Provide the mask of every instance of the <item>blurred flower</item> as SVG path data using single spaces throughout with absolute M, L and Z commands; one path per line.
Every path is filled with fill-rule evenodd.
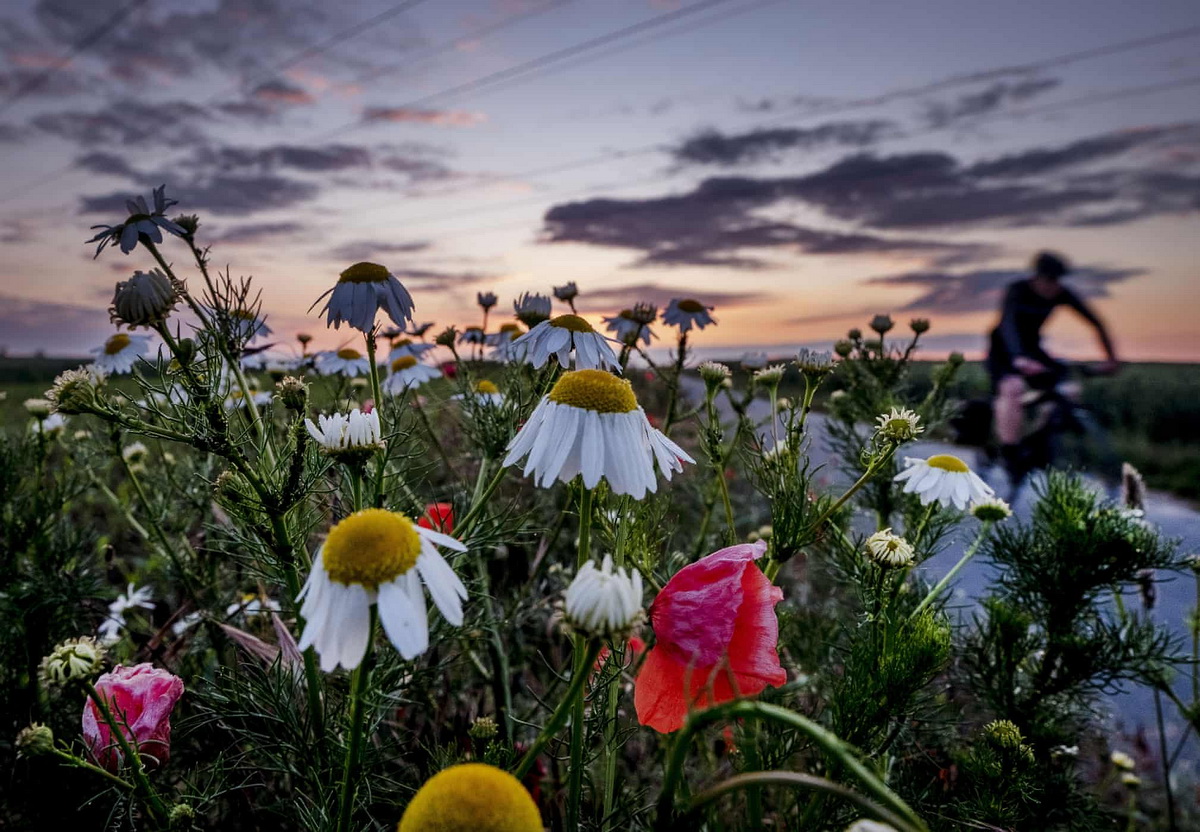
M 442 373 L 437 369 L 428 365 L 419 363 L 418 359 L 410 355 L 406 355 L 397 358 L 389 363 L 389 374 L 382 385 L 383 392 L 393 395 L 399 395 L 407 390 L 414 389 L 430 381 L 441 377 Z
M 915 334 L 919 335 L 927 332 L 930 328 L 930 323 L 928 319 L 922 318 L 915 318 L 910 321 L 910 328 Z
M 786 369 L 784 365 L 772 365 L 754 372 L 753 381 L 755 385 L 766 387 L 775 387 L 780 383 L 784 375 Z
M 924 428 L 920 424 L 920 418 L 914 411 L 901 407 L 894 407 L 886 414 L 882 414 L 877 417 L 876 431 L 879 436 L 893 443 L 900 443 L 910 441 L 923 432 Z
M 164 216 L 165 211 L 177 202 L 165 197 L 165 184 L 152 191 L 153 210 L 141 195 L 125 202 L 129 215 L 124 222 L 113 226 L 95 225 L 91 229 L 102 229 L 86 243 L 98 243 L 94 257 L 98 257 L 107 245 L 117 243 L 123 253 L 128 254 L 137 244 L 142 236 L 156 244 L 163 242 L 162 229 L 182 238 L 186 232 L 182 227 Z
M 517 347 L 517 341 L 522 335 L 521 327 L 517 324 L 508 323 L 501 326 L 498 332 L 488 335 L 488 343 L 495 348 L 489 355 L 490 359 L 506 362 L 522 361 L 526 350 L 524 346 Z
M 45 398 L 32 398 L 24 400 L 23 404 L 24 409 L 35 419 L 44 419 L 49 416 L 54 412 L 53 402 L 49 399 Z
M 417 526 L 452 535 L 454 524 L 454 515 L 452 503 L 436 502 L 427 505 L 424 512 L 417 522 Z
M 546 489 L 556 480 L 569 482 L 581 474 L 585 488 L 594 488 L 603 477 L 613 493 L 629 495 L 641 500 L 647 491 L 656 492 L 655 462 L 667 480 L 686 463 L 695 462 L 682 449 L 650 425 L 628 382 L 601 370 L 586 369 L 564 373 L 535 409 L 511 443 L 503 466 L 513 465 L 527 456 L 524 475 L 533 474 L 537 485 Z
M 888 824 L 866 819 L 860 819 L 847 828 L 845 832 L 897 832 L 896 828 Z
M 46 400 L 50 402 L 55 412 L 69 415 L 87 412 L 98 405 L 99 387 L 104 382 L 104 374 L 92 366 L 65 371 L 57 376 L 52 386 L 46 393 Z
M 832 372 L 834 368 L 832 354 L 828 351 L 820 351 L 802 347 L 797 353 L 795 363 L 803 374 L 820 377 Z
M 247 593 L 242 595 L 238 601 L 227 606 L 226 611 L 226 617 L 240 615 L 248 619 L 268 614 L 281 612 L 281 605 L 275 600 L 257 593 Z
M 1128 772 L 1121 775 L 1121 783 L 1131 790 L 1135 790 L 1141 787 L 1142 783 L 1141 779 L 1135 774 Z
M 261 391 L 250 388 L 249 393 L 249 399 L 241 389 L 231 389 L 223 404 L 226 411 L 238 410 L 247 407 L 248 401 L 252 401 L 258 407 L 264 407 L 270 405 L 273 399 L 271 392 L 267 391 Z
M 334 413 L 328 416 L 322 414 L 318 416 L 318 424 L 306 419 L 306 426 L 309 433 L 325 453 L 336 458 L 353 461 L 366 458 L 384 447 L 379 416 L 374 412 L 365 413 L 354 408 L 349 414 Z
M 491 292 L 477 292 L 477 302 L 480 307 L 486 311 L 491 309 L 498 303 L 498 299 L 495 293 Z
M 407 806 L 397 828 L 397 832 L 511 832 L 541 832 L 544 828 L 537 806 L 524 785 L 511 774 L 493 766 L 481 763 L 465 763 L 446 768 L 427 781 L 417 792 Z
M 65 641 L 57 645 L 51 653 L 42 659 L 39 669 L 39 676 L 46 685 L 53 686 L 91 677 L 99 670 L 104 657 L 105 649 L 97 640 L 90 637 L 82 637 Z
M 115 287 L 113 300 L 109 310 L 111 322 L 133 328 L 158 324 L 166 320 L 174 309 L 179 299 L 179 293 L 173 281 L 156 268 L 148 272 L 136 271 L 128 280 L 118 282 Z
M 137 361 L 149 353 L 151 340 L 150 336 L 139 336 L 118 332 L 107 339 L 103 346 L 90 350 L 91 354 L 96 356 L 92 365 L 106 375 L 117 375 L 131 372 Z
M 42 435 L 47 438 L 52 438 L 58 436 L 64 431 L 66 424 L 66 417 L 61 413 L 53 413 L 45 418 L 35 421 L 31 427 L 33 433 Z
M 565 314 L 537 324 L 513 343 L 514 350 L 520 350 L 524 360 L 535 367 L 542 367 L 551 356 L 555 356 L 561 368 L 569 368 L 572 350 L 575 354 L 575 369 L 617 369 L 619 365 L 616 356 L 605 337 L 600 334 L 583 318 L 572 314 Z
M 139 440 L 127 446 L 122 449 L 122 457 L 124 461 L 132 465 L 136 465 L 144 461 L 148 454 L 148 449 L 146 445 Z
M 719 388 L 732 378 L 732 371 L 727 365 L 713 361 L 706 361 L 699 364 L 698 371 L 710 393 Z
M 914 555 L 913 547 L 902 537 L 893 534 L 890 527 L 877 532 L 868 537 L 865 543 L 867 552 L 871 560 L 883 567 L 898 567 L 910 565 L 913 561 Z
M 393 361 L 404 356 L 411 356 L 418 359 L 423 358 L 426 353 L 436 349 L 436 345 L 423 342 L 414 342 L 410 339 L 406 338 L 396 341 L 393 345 L 388 357 L 389 361 Z
M 414 324 L 408 329 L 409 334 L 418 338 L 423 338 L 432 327 L 435 324 L 432 322 L 425 322 L 419 325 Z
M 479 716 L 473 721 L 471 726 L 468 730 L 468 736 L 477 741 L 485 741 L 493 739 L 498 735 L 499 727 L 493 718 L 489 716 Z
M 999 522 L 1012 516 L 1012 510 L 1008 503 L 997 496 L 973 502 L 970 506 L 970 513 L 979 520 L 987 522 Z
M 778 627 L 774 607 L 784 596 L 753 562 L 764 554 L 768 545 L 763 541 L 725 548 L 679 570 L 666 584 L 650 606 L 650 619 L 657 641 L 647 655 L 635 683 L 635 706 L 639 722 L 663 733 L 679 730 L 691 710 L 758 694 L 766 687 L 783 685 L 787 678 L 777 655 Z
M 364 333 L 371 333 L 377 313 L 382 309 L 394 324 L 402 327 L 411 322 L 414 306 L 411 295 L 395 276 L 383 266 L 368 262 L 360 262 L 341 272 L 337 284 L 314 302 L 313 307 L 328 296 L 328 301 L 319 314 L 327 314 L 327 325 L 338 330 L 343 322 Z
M 51 753 L 55 750 L 55 739 L 52 729 L 45 725 L 35 722 L 22 729 L 17 735 L 15 745 L 19 756 L 29 757 L 45 755 Z
M 273 331 L 266 323 L 265 317 L 254 310 L 246 309 L 230 310 L 229 316 L 238 339 L 247 342 L 252 341 L 259 337 L 269 337 Z
M 834 345 L 834 351 L 839 357 L 846 358 L 853 352 L 854 346 L 853 342 L 846 340 L 839 340 Z
M 883 314 L 879 314 L 874 317 L 869 324 L 870 328 L 881 335 L 883 335 L 894 327 L 894 323 L 890 316 Z
M 470 326 L 463 330 L 458 339 L 460 344 L 479 345 L 483 345 L 486 341 L 486 335 L 483 329 L 477 326 Z
M 675 298 L 669 302 L 662 316 L 663 322 L 668 325 L 678 327 L 681 333 L 686 333 L 694 327 L 702 330 L 707 326 L 717 323 L 710 313 L 714 307 L 704 305 L 693 299 L 685 299 Z
M 126 741 L 139 755 L 144 766 L 155 767 L 168 761 L 170 753 L 171 713 L 184 691 L 183 681 L 178 677 L 147 662 L 133 667 L 116 666 L 112 671 L 101 676 L 95 683 L 96 692 L 105 702 Z M 91 755 L 99 765 L 111 772 L 118 772 L 125 761 L 120 743 L 113 737 L 111 729 L 94 700 L 89 697 L 85 704 L 82 720 L 82 733 Z
M 488 405 L 498 405 L 504 403 L 505 397 L 493 382 L 484 379 L 477 382 L 469 393 L 455 395 L 451 398 L 458 401 L 469 399 L 477 404 Z
M 124 593 L 119 595 L 108 607 L 108 617 L 100 624 L 98 631 L 102 644 L 111 645 L 119 641 L 121 630 L 126 628 L 125 613 L 135 609 L 147 609 L 152 610 L 154 606 L 151 589 L 147 586 L 136 588 L 131 582 Z
M 1132 756 L 1124 752 L 1117 750 L 1110 753 L 1110 761 L 1115 768 L 1122 771 L 1131 772 L 1136 769 L 1136 763 Z
M 635 345 L 639 339 L 644 341 L 645 345 L 649 346 L 653 333 L 647 325 L 636 320 L 632 309 L 621 310 L 616 316 L 602 318 L 602 322 L 607 330 L 614 333 L 615 339 L 621 343 L 630 346 Z
M 524 293 L 513 303 L 515 316 L 527 327 L 531 328 L 551 317 L 552 303 L 550 298 L 536 293 Z
M 370 372 L 370 363 L 368 358 L 359 351 L 353 348 L 343 348 L 336 351 L 324 351 L 317 353 L 314 362 L 314 369 L 321 375 L 332 375 L 339 374 L 349 377 L 365 375 Z
M 565 592 L 564 605 L 566 621 L 575 631 L 587 637 L 621 641 L 627 637 L 632 627 L 642 618 L 642 581 L 640 572 L 633 570 L 631 575 L 623 568 L 614 569 L 611 557 L 606 555 L 600 567 L 590 560 L 579 570 Z
M 440 332 L 435 338 L 435 344 L 453 349 L 457 339 L 458 331 L 452 324 Z
M 570 281 L 564 285 L 553 287 L 553 295 L 559 300 L 570 304 L 578 295 L 578 287 L 574 281 Z
M 300 612 L 306 623 L 298 648 L 315 647 L 323 670 L 329 673 L 339 665 L 350 671 L 361 663 L 371 636 L 370 606 L 375 605 L 385 633 L 404 659 L 411 660 L 428 649 L 429 635 L 423 584 L 445 619 L 454 626 L 461 626 L 463 619 L 462 603 L 468 595 L 465 587 L 435 546 L 465 553 L 467 547 L 450 536 L 418 526 L 401 514 L 374 507 L 353 513 L 334 526 L 314 558 L 309 578 L 297 599 L 304 601 Z
M 969 503 L 982 501 L 994 495 L 994 490 L 970 469 L 968 465 L 956 456 L 941 454 L 922 459 L 909 457 L 904 460 L 906 468 L 894 477 L 895 482 L 904 482 L 903 492 L 918 494 L 922 505 L 928 505 L 935 501 L 946 507 L 953 505 L 960 510 L 966 509 Z
M 748 352 L 743 354 L 740 362 L 742 367 L 747 370 L 758 370 L 764 368 L 768 362 L 768 358 L 765 352 Z

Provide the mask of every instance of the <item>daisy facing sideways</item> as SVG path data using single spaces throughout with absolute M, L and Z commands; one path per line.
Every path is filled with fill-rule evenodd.
M 715 320 L 710 313 L 714 307 L 702 305 L 698 300 L 677 298 L 670 301 L 662 315 L 662 319 L 665 324 L 678 327 L 681 333 L 685 333 L 694 327 L 703 330 L 706 326 L 716 324 Z
M 969 504 L 986 500 L 994 495 L 994 491 L 959 458 L 948 454 L 939 454 L 925 459 L 905 457 L 905 469 L 895 476 L 895 481 L 904 483 L 903 492 L 918 494 L 922 505 L 928 505 L 936 501 L 943 507 L 953 506 L 959 510 L 965 510 Z
M 107 375 L 118 375 L 130 373 L 137 362 L 149 354 L 151 339 L 149 335 L 134 335 L 118 332 L 107 339 L 104 345 L 90 351 L 95 357 L 93 367 Z
M 466 588 L 436 547 L 465 552 L 467 547 L 450 536 L 417 525 L 403 514 L 375 508 L 355 512 L 334 526 L 313 560 L 312 571 L 297 600 L 302 600 L 301 614 L 306 622 L 298 648 L 315 647 L 322 670 L 330 672 L 340 665 L 350 671 L 361 663 L 372 635 L 370 609 L 375 605 L 385 633 L 404 659 L 410 660 L 426 651 L 430 639 L 425 589 L 444 618 L 453 626 L 462 626 Z
M 571 352 L 575 352 L 575 369 L 617 369 L 619 365 L 617 358 L 605 337 L 596 331 L 588 321 L 574 314 L 564 314 L 536 325 L 527 333 L 519 337 L 513 344 L 514 348 L 523 350 L 522 359 L 535 367 L 542 367 L 552 355 L 563 369 L 570 367 Z
M 538 487 L 548 487 L 555 481 L 569 482 L 581 474 L 585 488 L 594 488 L 603 477 L 613 492 L 642 499 L 647 491 L 657 491 L 656 466 L 667 480 L 694 460 L 669 438 L 651 426 L 628 381 L 601 370 L 587 369 L 564 373 L 538 405 L 511 443 L 503 465 L 509 466 L 526 457 L 524 475 L 533 474 Z
M 368 262 L 359 262 L 340 273 L 337 284 L 314 302 L 313 306 L 328 298 L 320 313 L 327 315 L 327 325 L 338 330 L 343 322 L 365 334 L 373 329 L 378 310 L 384 310 L 395 325 L 402 328 L 411 323 L 414 306 L 410 293 L 385 266 Z
M 390 362 L 389 367 L 389 375 L 382 384 L 383 392 L 392 395 L 398 395 L 409 389 L 414 389 L 434 379 L 441 377 L 442 373 L 436 368 L 420 363 L 417 358 L 411 355 L 403 355 Z
M 353 348 L 344 348 L 336 351 L 327 351 L 318 353 L 314 360 L 314 367 L 319 375 L 343 375 L 349 377 L 361 376 L 370 373 L 370 361 L 364 354 Z

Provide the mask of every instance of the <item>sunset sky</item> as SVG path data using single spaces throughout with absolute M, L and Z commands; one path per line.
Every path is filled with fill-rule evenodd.
M 306 310 L 350 263 L 368 258 L 391 267 L 416 298 L 418 320 L 477 324 L 476 291 L 498 292 L 503 312 L 517 294 L 575 280 L 592 319 L 637 301 L 693 296 L 716 307 L 719 326 L 702 334 L 700 345 L 720 351 L 827 343 L 878 312 L 931 318 L 930 353 L 980 350 L 1002 291 L 1040 247 L 1060 249 L 1080 268 L 1070 281 L 1110 323 L 1124 359 L 1200 360 L 1200 3 L 1184 0 L 963 3 L 959 0 L 869 3 L 840 0 L 348 0 L 12 0 L 0 15 L 0 343 L 12 353 L 79 354 L 111 334 L 106 311 L 114 282 L 152 264 L 143 252 L 106 251 L 93 261 L 89 225 L 124 220 L 124 199 L 165 183 L 178 212 L 199 213 L 216 263 L 255 278 L 278 339 L 303 329 L 333 347 L 348 336 L 325 331 Z M 1090 335 L 1064 313 L 1052 326 L 1053 347 L 1068 355 L 1099 357 Z M 166 254 L 184 267 L 186 250 L 176 242 Z

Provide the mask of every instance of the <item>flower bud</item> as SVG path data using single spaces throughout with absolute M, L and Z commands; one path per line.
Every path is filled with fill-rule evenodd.
M 448 326 L 435 337 L 435 343 L 441 346 L 448 347 L 453 347 L 457 340 L 457 330 L 452 326 Z
M 104 657 L 104 648 L 94 639 L 87 636 L 63 642 L 41 661 L 40 676 L 45 684 L 51 686 L 88 678 L 99 670 Z
M 473 739 L 480 741 L 490 740 L 496 737 L 498 733 L 498 728 L 497 724 L 493 718 L 489 716 L 482 716 L 475 719 L 468 731 L 469 736 Z
M 753 380 L 756 385 L 767 387 L 773 387 L 779 384 L 783 377 L 785 370 L 784 365 L 772 365 L 756 372 L 753 377 Z
M 862 337 L 862 333 L 860 329 L 856 328 L 853 328 L 848 331 L 847 336 L 849 340 L 854 341 L 860 341 Z
M 54 412 L 54 406 L 51 400 L 44 398 L 31 398 L 24 401 L 23 405 L 26 411 L 33 417 L 37 419 L 44 419 Z
M 899 408 L 893 407 L 889 413 L 878 416 L 876 431 L 880 437 L 890 442 L 899 443 L 910 441 L 923 432 L 924 428 L 920 424 L 920 418 L 915 412 L 906 408 Z
M 914 549 L 904 538 L 892 533 L 892 529 L 888 528 L 877 532 L 868 537 L 865 543 L 868 557 L 881 567 L 890 568 L 908 566 L 913 562 L 914 554 Z
M 186 804 L 177 804 L 170 809 L 169 820 L 169 828 L 172 830 L 187 830 L 193 827 L 196 817 L 195 810 L 190 806 Z
M 928 319 L 922 318 L 915 318 L 910 321 L 910 328 L 914 334 L 920 335 L 926 332 L 930 329 L 930 323 Z
M 35 722 L 20 731 L 16 737 L 15 744 L 19 755 L 28 757 L 45 755 L 51 753 L 54 749 L 54 734 L 50 727 Z
M 890 316 L 884 314 L 880 314 L 873 317 L 870 323 L 870 328 L 881 335 L 889 331 L 894 327 L 894 323 Z
M 834 351 L 839 357 L 846 358 L 851 354 L 854 348 L 853 342 L 849 340 L 838 340 L 834 346 Z
M 972 503 L 970 507 L 970 512 L 975 518 L 985 522 L 999 522 L 1012 516 L 1012 510 L 1008 503 L 1002 499 L 994 497 Z
M 132 329 L 142 325 L 148 327 L 165 321 L 174 309 L 179 299 L 178 291 L 171 279 L 155 268 L 149 272 L 136 271 L 130 279 L 117 283 L 110 311 L 111 320 L 118 325 L 125 325 Z
M 301 378 L 293 376 L 286 376 L 276 384 L 276 396 L 288 409 L 298 413 L 303 413 L 306 409 L 308 386 Z
M 194 237 L 200 225 L 200 221 L 198 215 L 193 214 L 191 215 L 180 215 L 171 220 L 183 230 L 183 235 L 186 239 Z

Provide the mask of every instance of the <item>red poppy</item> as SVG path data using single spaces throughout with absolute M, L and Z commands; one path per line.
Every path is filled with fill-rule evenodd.
M 753 562 L 766 552 L 765 541 L 722 549 L 678 571 L 657 596 L 650 609 L 650 620 L 658 640 L 645 659 L 635 684 L 635 705 L 639 722 L 664 733 L 681 728 L 689 711 L 760 693 L 767 685 L 779 686 L 787 680 L 777 654 L 778 624 L 773 607 L 784 597 Z
M 452 361 L 446 361 L 441 364 L 440 369 L 444 376 L 449 379 L 455 379 L 458 371 L 457 363 Z
M 444 502 L 427 504 L 424 514 L 418 519 L 417 526 L 446 534 L 452 534 L 454 522 L 453 508 L 452 504 Z

